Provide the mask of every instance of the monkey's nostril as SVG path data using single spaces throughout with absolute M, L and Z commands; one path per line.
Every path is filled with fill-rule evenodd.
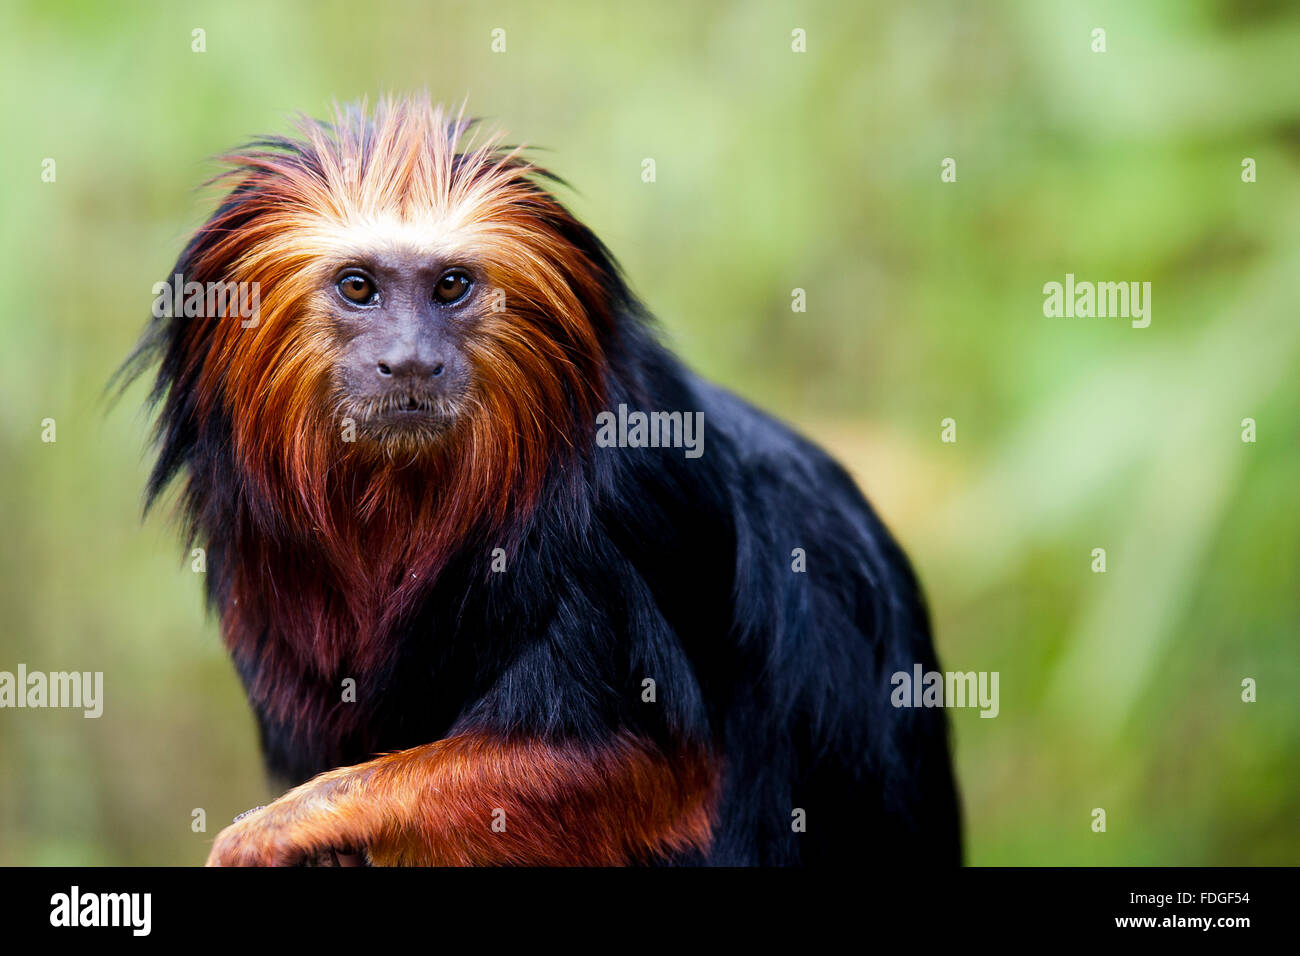
M 384 376 L 390 376 L 392 373 L 391 369 L 386 363 L 380 362 L 377 367 L 380 374 Z
M 443 372 L 445 367 L 444 363 L 439 363 L 432 369 L 430 373 L 432 377 L 437 377 L 444 373 Z

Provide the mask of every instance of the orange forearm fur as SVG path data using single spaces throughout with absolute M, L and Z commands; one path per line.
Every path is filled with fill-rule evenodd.
M 324 773 L 221 833 L 208 863 L 222 865 L 293 863 L 331 849 L 366 849 L 376 865 L 616 865 L 644 862 L 662 854 L 709 846 L 717 773 L 702 752 L 681 751 L 669 756 L 630 734 L 622 732 L 600 746 L 497 738 L 469 733 Z

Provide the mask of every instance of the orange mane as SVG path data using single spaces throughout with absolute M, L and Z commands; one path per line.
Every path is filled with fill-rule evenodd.
M 583 454 L 604 396 L 604 348 L 622 282 L 604 247 L 535 181 L 548 175 L 490 137 L 474 143 L 473 124 L 420 100 L 384 100 L 375 108 L 337 109 L 331 123 L 299 120 L 300 138 L 265 138 L 222 158 L 229 168 L 213 181 L 233 187 L 181 256 L 176 270 L 189 282 L 258 282 L 261 312 L 248 328 L 233 313 L 213 318 L 170 318 L 156 322 L 141 350 L 162 360 L 154 399 L 162 402 L 159 461 L 150 490 L 154 495 L 180 472 L 193 532 L 208 537 L 214 522 L 233 520 L 225 557 L 232 565 L 228 593 L 218 595 L 226 641 L 235 652 L 266 647 L 267 620 L 273 620 L 285 651 L 312 662 L 320 677 L 383 658 L 386 635 L 412 607 L 453 553 L 476 534 L 486 553 L 526 519 L 552 475 L 566 473 L 565 457 Z M 475 382 L 467 414 L 442 441 L 410 446 L 345 441 L 345 409 L 332 377 L 338 345 L 320 297 L 323 279 L 364 251 L 398 246 L 474 261 L 496 302 L 466 344 Z M 217 515 L 213 495 L 235 499 Z M 251 690 L 273 698 L 279 691 L 270 686 Z

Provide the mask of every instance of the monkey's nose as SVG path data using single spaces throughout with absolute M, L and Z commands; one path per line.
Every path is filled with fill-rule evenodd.
M 414 382 L 421 382 L 441 376 L 445 369 L 445 363 L 437 359 L 429 361 L 416 358 L 407 358 L 396 361 L 380 360 L 377 364 L 377 373 L 381 378 Z

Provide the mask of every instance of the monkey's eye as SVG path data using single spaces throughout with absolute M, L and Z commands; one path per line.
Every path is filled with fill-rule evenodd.
M 344 275 L 338 280 L 337 287 L 344 298 L 355 304 L 366 304 L 374 300 L 376 292 L 373 282 L 363 274 L 353 272 Z
M 443 274 L 439 279 L 435 287 L 435 296 L 438 301 L 444 304 L 451 304 L 463 298 L 471 287 L 472 281 L 468 273 L 459 269 L 453 269 Z

